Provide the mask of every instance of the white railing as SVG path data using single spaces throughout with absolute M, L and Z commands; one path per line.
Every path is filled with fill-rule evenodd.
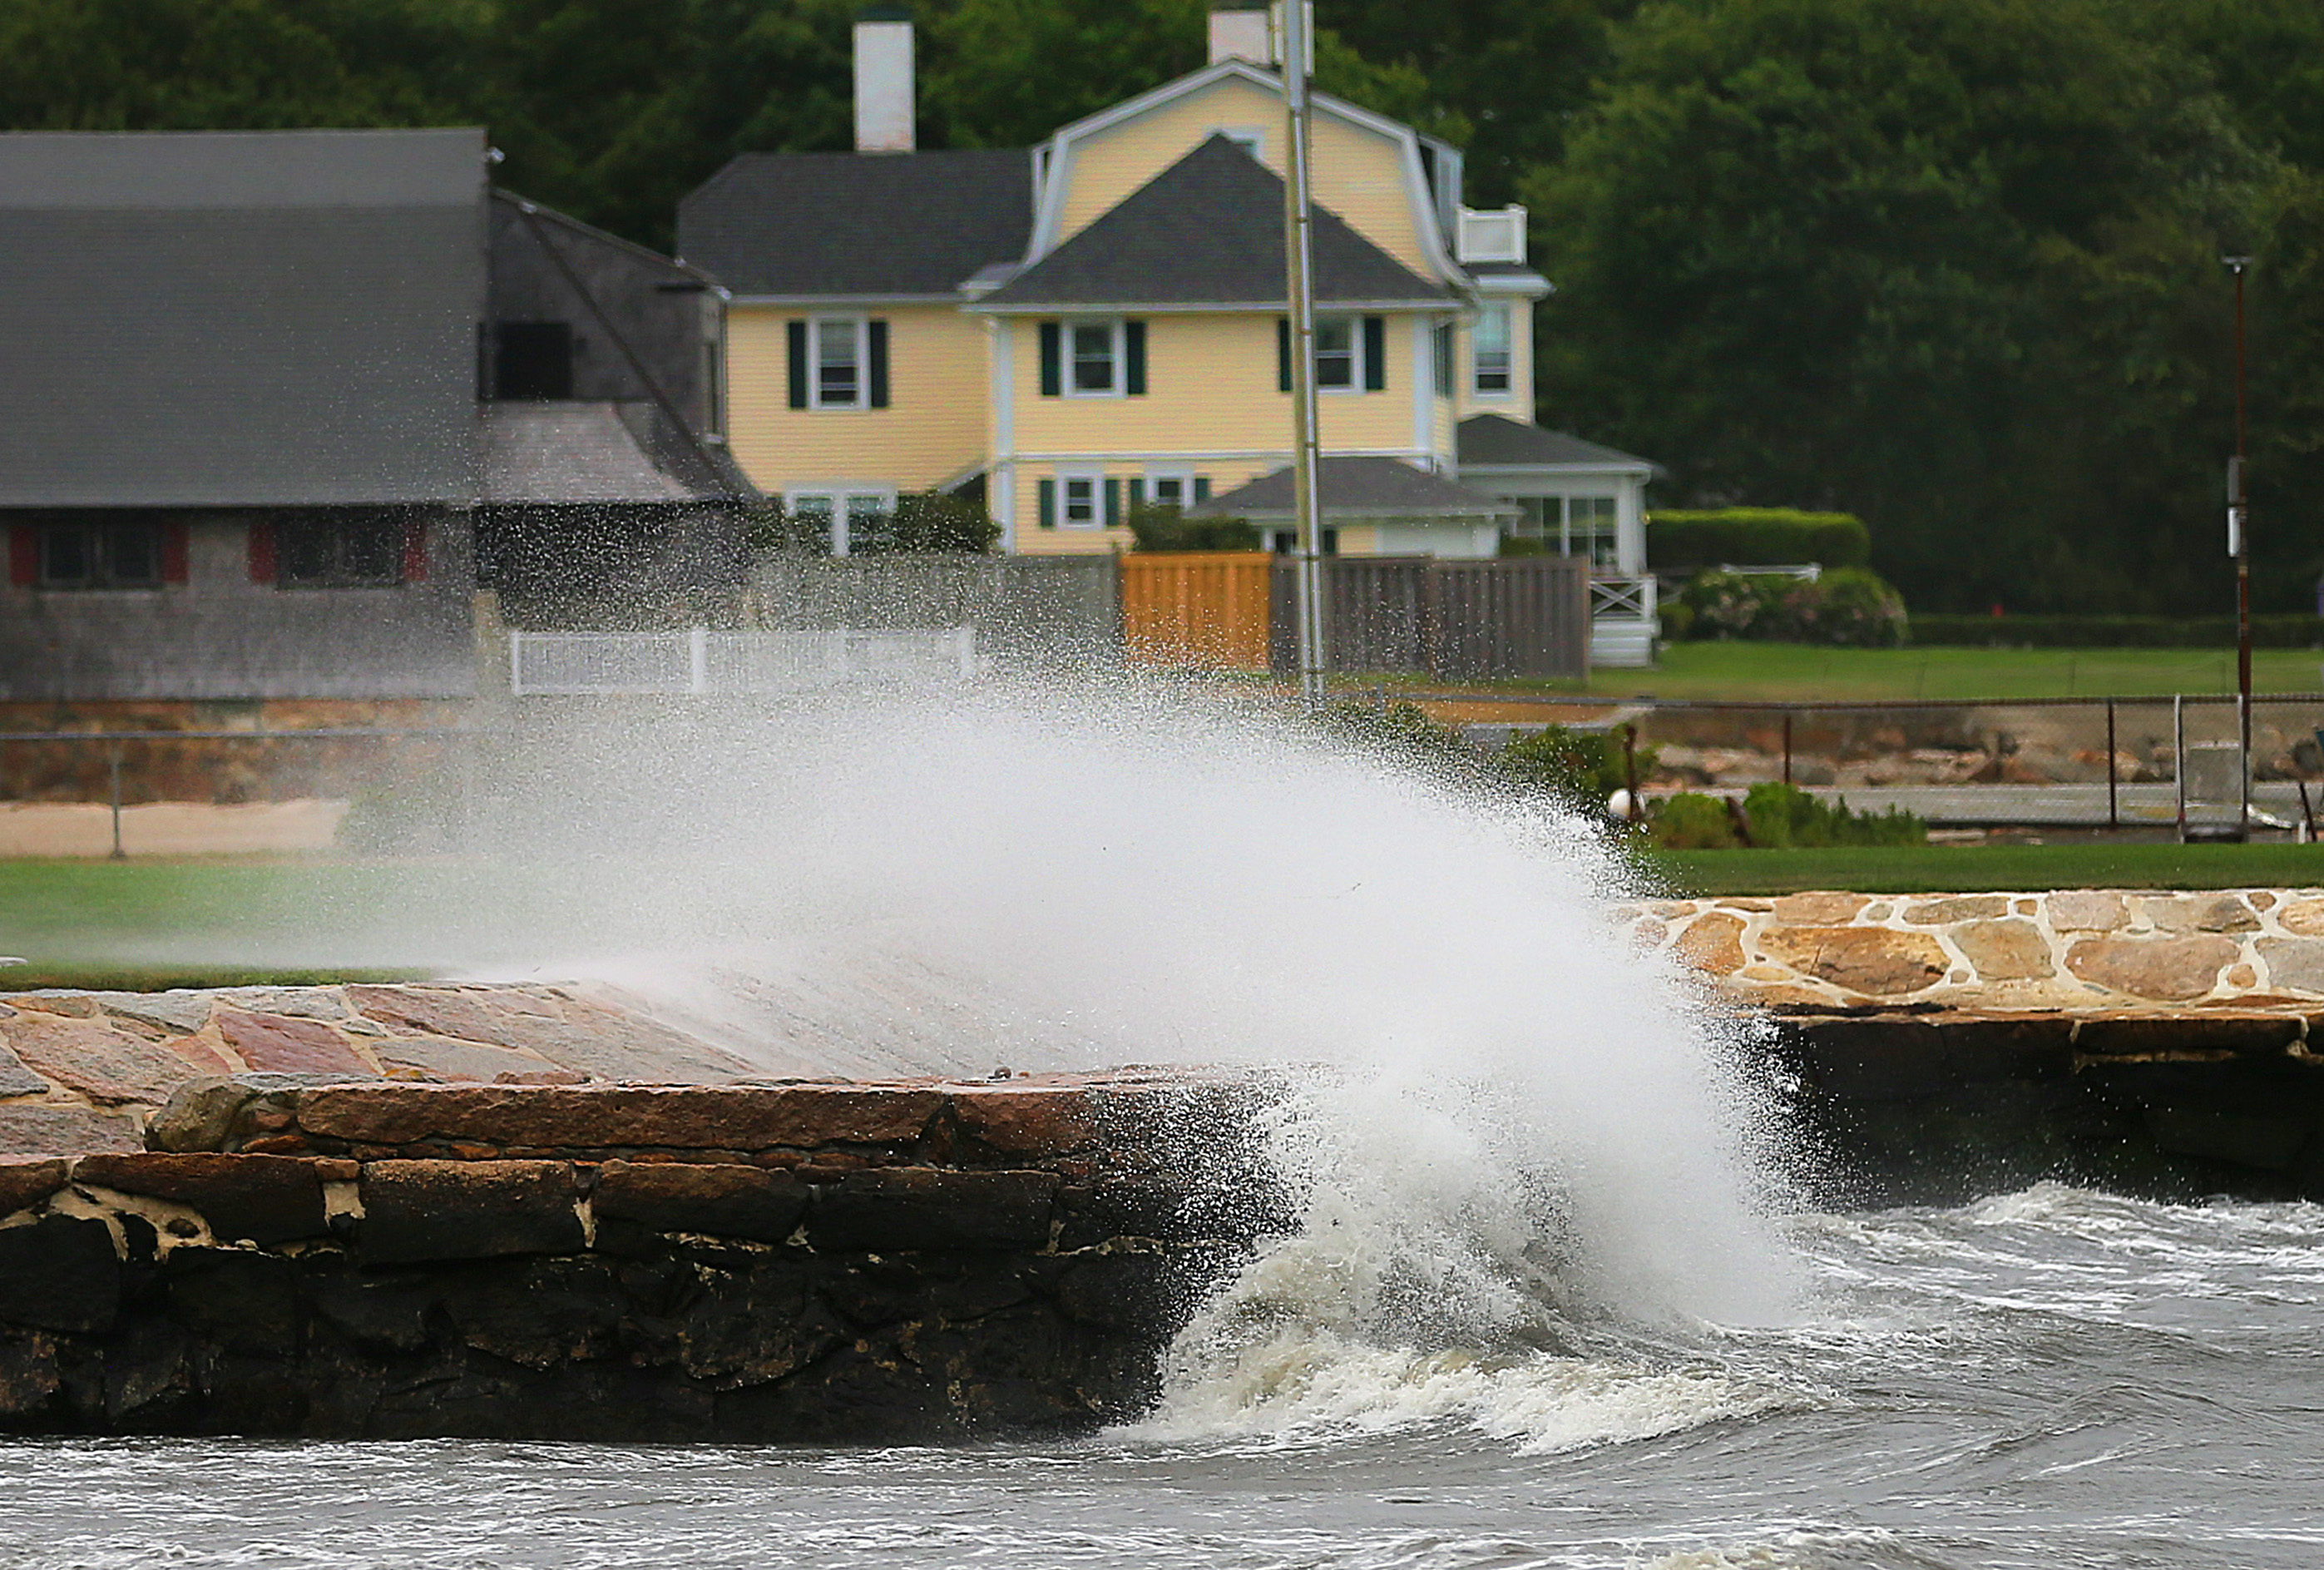
M 1637 576 L 1593 576 L 1590 584 L 1591 623 L 1591 664 L 1600 667 L 1642 668 L 1652 664 L 1654 641 L 1659 631 L 1656 578 L 1649 574 Z
M 1471 209 L 1464 207 L 1459 210 L 1456 240 L 1456 259 L 1463 263 L 1491 262 L 1522 262 L 1526 260 L 1526 208 L 1514 205 L 1501 209 Z
M 973 627 L 931 629 L 718 632 L 700 627 L 660 633 L 510 633 L 511 690 L 516 696 L 736 695 L 797 691 L 851 683 L 942 684 L 971 680 L 977 667 Z

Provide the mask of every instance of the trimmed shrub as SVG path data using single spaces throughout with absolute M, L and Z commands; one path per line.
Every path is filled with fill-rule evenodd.
M 1829 803 L 1795 786 L 1769 781 L 1749 788 L 1743 803 L 1755 847 L 1781 848 L 1839 845 L 1896 845 L 1926 844 L 1926 826 L 1918 817 L 1896 808 L 1879 814 L 1852 813 L 1842 798 Z
M 1815 563 L 1828 568 L 1865 567 L 1870 559 L 1868 528 L 1852 514 L 1779 509 L 1739 507 L 1701 511 L 1653 511 L 1646 534 L 1649 566 L 1658 570 L 1683 570 L 1728 565 L 1786 565 Z
M 1729 849 L 1740 846 L 1731 813 L 1725 799 L 1701 793 L 1681 792 L 1651 805 L 1646 830 L 1654 846 L 1665 850 Z
M 1894 588 L 1867 568 L 1831 570 L 1813 582 L 1782 575 L 1757 575 L 1711 571 L 1696 574 L 1674 602 L 1680 615 L 1665 614 L 1665 632 L 1672 637 L 1796 642 L 1859 647 L 1889 647 L 1904 642 L 1907 625 L 1904 602 Z
M 2234 616 L 2175 617 L 2140 615 L 2012 614 L 1997 617 L 1971 614 L 1914 613 L 1910 642 L 1925 646 L 2016 646 L 2076 648 L 2181 648 L 2216 650 L 2236 646 L 2237 633 Z M 2255 646 L 2274 648 L 2324 648 L 2324 619 L 2309 614 L 2255 614 L 2252 624 Z
M 1247 551 L 1260 549 L 1258 529 L 1244 520 L 1229 518 L 1190 520 L 1182 516 L 1179 507 L 1167 504 L 1142 504 L 1130 510 L 1127 522 L 1139 552 Z

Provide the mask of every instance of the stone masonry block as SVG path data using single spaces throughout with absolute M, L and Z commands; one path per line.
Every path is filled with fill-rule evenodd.
M 564 1161 L 507 1161 L 384 1160 L 364 1165 L 357 1187 L 363 1215 L 357 1229 L 358 1251 L 367 1262 L 378 1263 L 489 1258 L 512 1254 L 573 1252 L 584 1247 L 584 1230 L 576 1207 L 578 1187 L 575 1168 Z
M 323 1235 L 327 1230 L 321 1177 L 314 1161 L 285 1157 L 249 1154 L 146 1152 L 128 1155 L 90 1155 L 74 1164 L 74 1182 L 182 1203 L 202 1214 L 218 1238 L 269 1244 Z
M 663 1163 L 641 1164 L 615 1161 L 603 1168 L 593 1200 L 598 1216 L 631 1221 L 659 1233 L 704 1233 L 780 1243 L 792 1234 L 808 1206 L 808 1187 L 790 1173 L 726 1164 Z
M 866 1251 L 1037 1248 L 1047 1242 L 1057 1178 L 1044 1172 L 959 1172 L 926 1168 L 889 1168 L 852 1173 L 816 1192 L 807 1220 L 808 1241 L 820 1251 Z

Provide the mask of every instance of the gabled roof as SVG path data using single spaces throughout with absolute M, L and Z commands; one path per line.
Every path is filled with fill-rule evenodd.
M 1282 309 L 1286 296 L 1282 179 L 1223 134 L 1214 135 L 977 304 L 979 309 L 1122 306 L 1155 307 L 1225 305 Z M 1443 287 L 1416 275 L 1336 216 L 1319 207 L 1314 213 L 1314 297 L 1318 304 L 1441 304 L 1452 298 Z
M 1512 504 L 1472 491 L 1402 460 L 1378 456 L 1325 456 L 1319 460 L 1319 513 L 1325 517 L 1354 519 L 1395 518 L 1499 518 L 1517 512 Z M 1188 510 L 1190 517 L 1286 517 L 1294 510 L 1292 472 L 1287 466 Z
M 1660 472 L 1660 466 L 1646 459 L 1499 415 L 1488 413 L 1471 416 L 1460 423 L 1457 431 L 1457 462 L 1464 470 L 1472 467 L 1572 467 Z
M 742 297 L 862 299 L 908 297 L 953 298 L 959 285 L 987 264 L 1022 258 L 1032 223 L 1031 155 L 1020 149 L 895 153 L 755 153 L 740 155 L 678 205 L 678 247 L 682 257 Z
M 0 505 L 133 506 L 371 503 L 468 500 L 476 493 L 475 334 L 486 291 L 480 225 L 485 182 L 484 132 L 462 130 L 225 133 L 23 133 L 0 135 L 0 336 L 11 374 L 0 377 Z
M 605 402 L 502 402 L 484 405 L 484 503 L 503 505 L 652 503 L 671 503 L 726 499 L 733 488 L 690 482 L 657 460 L 650 447 L 650 411 Z

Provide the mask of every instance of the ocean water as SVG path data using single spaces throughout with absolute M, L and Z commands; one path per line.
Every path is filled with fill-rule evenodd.
M 0 1448 L 0 1565 L 29 1570 L 135 1566 L 636 1567 L 1290 1567 L 1744 1566 L 2311 1566 L 2324 1560 L 2323 1210 L 2285 1204 L 2167 1206 L 2046 1186 L 1959 1209 L 1795 1215 L 1781 1229 L 1807 1275 L 1807 1304 L 1795 1324 L 1761 1328 L 1597 1326 L 1585 1348 L 1484 1355 L 1452 1342 L 1327 1334 L 1255 1358 L 1192 1365 L 1148 1421 L 1076 1442 L 892 1449 L 640 1447 L 444 1441 L 370 1445 L 117 1439 L 14 1442 Z

